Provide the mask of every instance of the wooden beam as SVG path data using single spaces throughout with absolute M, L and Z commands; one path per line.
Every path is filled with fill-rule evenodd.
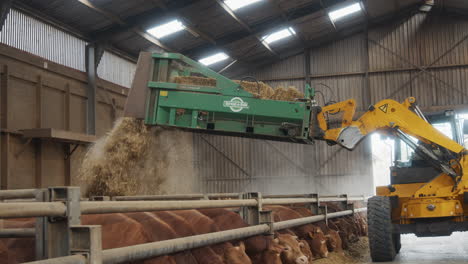
M 0 92 L 0 101 L 1 107 L 0 111 L 1 115 L 1 119 L 0 124 L 2 129 L 7 129 L 8 127 L 8 94 L 9 78 L 10 78 L 8 65 L 4 65 L 2 76 L 1 74 L 0 87 L 1 91 Z
M 49 139 L 54 140 L 60 142 L 65 142 L 75 144 L 88 144 L 93 142 L 96 140 L 96 136 L 68 131 L 51 128 L 43 128 L 39 129 L 26 129 L 22 130 L 24 138 L 43 139 Z
M 71 184 L 71 159 L 72 157 L 70 155 L 70 144 L 63 144 L 64 157 L 64 182 L 65 186 L 70 186 Z
M 93 3 L 88 0 L 77 0 L 81 3 L 85 5 L 91 9 L 101 14 L 106 17 L 114 23 L 118 24 L 122 26 L 127 26 L 127 24 L 120 18 L 116 15 L 112 13 L 97 6 Z M 139 35 L 155 45 L 167 51 L 174 51 L 174 49 L 170 48 L 164 44 L 154 37 L 142 30 L 137 27 L 134 27 L 130 29 L 135 33 Z
M 41 188 L 42 186 L 42 141 L 40 140 L 36 140 L 34 141 L 35 151 L 35 188 Z
M 36 89 L 36 128 L 41 128 L 42 126 L 42 90 L 43 86 L 42 81 L 42 77 L 43 76 L 39 75 L 37 80 Z
M 0 143 L 1 143 L 0 152 L 0 189 L 8 189 L 9 171 L 10 173 L 9 164 L 10 140 L 10 133 L 2 133 Z M 8 95 L 9 73 L 8 66 L 4 65 L 0 80 L 0 111 L 1 117 L 0 124 L 2 131 L 8 129 Z
M 64 126 L 65 130 L 70 131 L 71 129 L 71 99 L 70 86 L 68 82 L 65 87 L 64 102 Z
M 10 161 L 9 157 L 10 149 L 10 134 L 8 133 L 2 133 L 1 138 L 1 169 L 1 179 L 0 183 L 1 185 L 0 189 L 8 189 L 9 186 L 8 181 L 9 183 L 10 169 Z

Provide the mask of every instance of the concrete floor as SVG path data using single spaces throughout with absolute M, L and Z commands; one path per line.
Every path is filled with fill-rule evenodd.
M 400 253 L 394 261 L 388 263 L 413 264 L 419 263 L 430 264 L 440 263 L 449 264 L 455 264 L 468 263 L 468 232 L 457 232 L 448 237 L 433 237 L 419 238 L 413 235 L 402 235 L 402 247 Z

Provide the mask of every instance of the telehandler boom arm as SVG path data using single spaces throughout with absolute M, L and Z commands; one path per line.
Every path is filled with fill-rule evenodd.
M 415 98 L 409 97 L 402 104 L 390 99 L 383 100 L 372 106 L 358 119 L 353 121 L 356 103 L 353 99 L 326 106 L 321 109 L 317 116 L 315 129 L 312 132 L 314 139 L 325 140 L 331 143 L 336 143 L 350 150 L 354 149 L 359 142 L 368 134 L 375 131 L 380 131 L 393 134 L 399 137 L 411 147 L 419 154 L 429 160 L 443 171 L 454 178 L 459 174 L 450 166 L 450 160 L 457 159 L 464 153 L 464 147 L 449 138 L 440 132 L 425 120 L 424 116 L 417 106 Z M 334 128 L 331 127 L 329 117 L 340 113 L 342 114 L 341 126 Z M 419 139 L 419 143 L 414 142 L 410 136 Z

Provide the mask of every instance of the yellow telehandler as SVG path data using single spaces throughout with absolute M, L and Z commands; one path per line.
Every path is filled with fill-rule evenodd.
M 401 233 L 413 233 L 418 236 L 448 236 L 454 231 L 468 231 L 468 171 L 464 173 L 464 168 L 468 167 L 467 152 L 463 145 L 463 136 L 461 127 L 453 111 L 446 111 L 425 117 L 417 105 L 415 98 L 409 97 L 402 104 L 392 100 L 383 100 L 372 106 L 358 119 L 353 121 L 356 103 L 353 99 L 322 107 L 318 114 L 313 133 L 315 138 L 325 140 L 332 144 L 336 143 L 351 150 L 368 134 L 376 131 L 399 138 L 395 143 L 395 164 L 391 168 L 391 185 L 377 187 L 375 196 L 368 200 L 368 219 L 370 252 L 373 261 L 392 261 L 401 248 L 400 237 Z M 335 115 L 340 112 L 342 117 L 340 124 L 332 129 L 329 118 L 330 114 Z M 446 128 L 453 139 L 445 135 L 431 124 L 431 120 L 435 125 L 444 123 Z M 408 151 L 403 151 L 402 147 L 410 147 L 414 152 L 408 159 Z M 405 153 L 406 159 L 402 159 Z

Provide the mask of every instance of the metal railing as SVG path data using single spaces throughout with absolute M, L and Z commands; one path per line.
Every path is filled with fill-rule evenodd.
M 260 193 L 201 194 L 134 196 L 120 196 L 102 199 L 104 201 L 81 201 L 79 187 L 59 187 L 50 189 L 30 190 L 0 191 L 0 197 L 6 199 L 31 198 L 33 193 L 36 198 L 37 202 L 0 202 L 0 218 L 10 218 L 37 217 L 35 229 L 28 228 L 20 229 L 0 229 L 0 237 L 36 237 L 36 258 L 47 260 L 32 262 L 34 263 L 120 263 L 144 259 L 178 252 L 199 247 L 262 234 L 271 234 L 275 231 L 351 214 L 367 210 L 364 208 L 354 209 L 352 201 L 365 201 L 366 197 L 350 197 L 343 195 L 332 197 L 320 197 L 316 194 L 296 195 L 274 195 L 262 197 Z M 249 227 L 144 244 L 126 247 L 105 250 L 101 250 L 101 232 L 99 226 L 80 226 L 80 214 L 89 214 L 122 213 L 153 211 L 199 209 L 205 208 L 240 208 L 239 213 Z M 300 204 L 309 208 L 316 215 L 291 220 L 273 223 L 271 213 L 262 209 L 264 205 L 287 205 Z M 320 204 L 324 202 L 340 202 L 345 210 L 328 214 L 326 206 Z M 79 252 L 72 252 L 74 243 L 89 246 Z M 69 241 L 66 245 L 60 241 Z

